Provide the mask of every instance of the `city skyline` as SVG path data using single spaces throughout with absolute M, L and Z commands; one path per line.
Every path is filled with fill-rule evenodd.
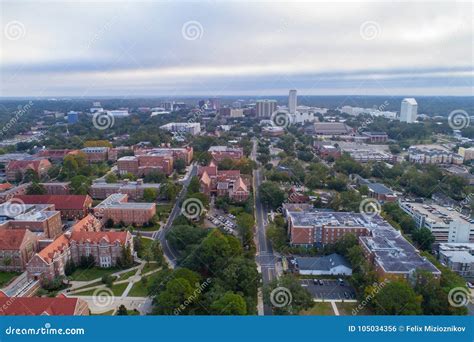
M 247 3 L 245 12 L 238 3 L 201 3 L 193 2 L 176 4 L 153 2 L 134 4 L 130 2 L 82 3 L 73 1 L 65 3 L 33 3 L 29 1 L 2 2 L 1 97 L 34 96 L 128 96 L 244 96 L 287 95 L 288 89 L 298 89 L 298 95 L 379 95 L 396 96 L 451 95 L 472 96 L 472 54 L 469 49 L 473 36 L 471 12 L 471 3 L 380 3 L 350 4 L 326 3 L 319 2 L 299 4 L 283 3 Z

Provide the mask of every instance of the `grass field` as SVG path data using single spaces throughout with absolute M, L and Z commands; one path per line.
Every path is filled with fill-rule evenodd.
M 302 311 L 300 314 L 303 315 L 326 316 L 330 316 L 334 315 L 334 312 L 330 303 L 324 302 L 315 302 L 313 307 L 307 310 Z
M 94 268 L 86 269 L 76 269 L 70 277 L 71 280 L 76 281 L 90 281 L 98 278 L 102 278 L 105 275 L 109 275 L 118 271 L 118 269 L 114 268 L 104 268 L 92 267 Z
M 148 293 L 147 285 L 144 285 L 142 281 L 139 281 L 134 284 L 132 288 L 128 294 L 129 297 L 145 297 L 149 294 Z
M 12 280 L 19 275 L 19 273 L 11 272 L 0 272 L 0 287 L 2 287 L 6 285 Z
M 112 291 L 113 295 L 117 297 L 121 296 L 128 285 L 128 283 L 123 283 L 121 284 L 114 284 L 110 290 Z M 92 290 L 88 290 L 76 293 L 73 295 L 80 296 L 93 296 L 95 292 L 96 291 L 100 291 L 97 289 L 90 289 Z M 104 289 L 110 289 L 108 288 L 103 288 L 102 292 L 103 291 L 107 291 Z
M 359 304 L 360 303 L 344 302 L 337 302 L 336 305 L 339 311 L 340 315 L 345 316 L 349 316 L 353 315 L 353 310 L 357 308 Z M 370 315 L 369 311 L 363 308 L 360 310 L 354 311 L 355 315 Z

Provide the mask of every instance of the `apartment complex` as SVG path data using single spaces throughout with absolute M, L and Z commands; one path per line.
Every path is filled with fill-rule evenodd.
M 262 99 L 264 100 L 257 100 L 256 105 L 256 116 L 259 118 L 270 118 L 272 114 L 276 111 L 277 107 L 277 102 L 278 101 L 274 100 Z
M 437 242 L 461 243 L 474 242 L 474 220 L 471 219 L 452 208 L 442 206 L 435 204 L 428 204 L 405 201 L 400 200 L 399 205 L 401 209 L 413 218 L 419 228 L 424 227 L 430 230 L 434 236 Z
M 408 149 L 409 161 L 414 163 L 423 164 L 456 164 L 458 165 L 463 163 L 464 159 L 461 155 L 459 155 L 440 145 L 418 145 L 416 146 L 412 146 Z
M 408 278 L 417 270 L 424 270 L 432 273 L 435 277 L 439 277 L 441 273 L 434 265 L 420 255 L 418 251 L 393 227 L 379 216 L 370 217 L 359 213 L 308 210 L 290 211 L 296 208 L 285 209 L 285 215 L 288 221 L 291 244 L 303 246 L 323 245 L 335 242 L 346 234 L 353 234 L 357 236 L 366 256 L 373 264 L 380 279 Z
M 441 263 L 450 269 L 458 274 L 463 277 L 470 278 L 474 278 L 474 243 L 441 243 L 438 248 L 438 258 Z
M 142 225 L 148 223 L 156 213 L 156 203 L 142 203 L 128 202 L 128 195 L 117 193 L 111 195 L 108 197 L 94 208 L 94 215 L 99 218 L 103 219 L 104 221 L 111 220 L 115 223 L 119 223 L 121 222 L 126 225 Z
M 107 183 L 103 180 L 95 180 L 90 188 L 90 193 L 93 199 L 105 199 L 111 195 L 118 193 L 127 194 L 130 200 L 142 200 L 145 189 L 154 189 L 158 195 L 161 184 L 152 183 L 144 183 L 142 179 L 137 179 L 137 181 L 130 181 L 126 179 L 118 183 Z

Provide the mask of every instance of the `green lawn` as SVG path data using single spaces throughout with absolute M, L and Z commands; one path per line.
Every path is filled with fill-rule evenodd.
M 102 284 L 102 281 L 96 281 L 98 282 L 94 282 L 90 284 L 81 286 L 76 288 L 72 290 L 72 292 L 86 288 L 97 286 Z
M 142 243 L 143 249 L 145 249 L 149 248 L 152 244 L 154 240 L 149 238 L 142 237 L 141 241 Z
M 2 287 L 6 285 L 12 280 L 20 274 L 21 273 L 11 272 L 0 272 L 0 287 Z
M 128 294 L 129 297 L 144 297 L 148 296 L 148 292 L 147 285 L 144 285 L 142 281 L 139 281 L 134 284 L 132 288 Z
M 128 284 L 129 283 L 125 283 L 121 284 L 114 284 L 111 289 L 114 296 L 118 297 L 122 295 Z M 92 290 L 88 290 L 80 292 L 73 294 L 76 296 L 91 296 L 95 294 L 93 293 L 99 289 L 90 289 Z
M 340 315 L 345 316 L 349 316 L 353 315 L 353 310 L 357 308 L 359 304 L 360 303 L 344 302 L 336 302 L 336 305 L 339 311 Z M 356 311 L 354 311 L 355 315 L 368 315 L 372 314 L 365 308 Z
M 145 274 L 149 272 L 159 268 L 160 267 L 158 263 L 146 263 L 142 270 L 141 274 Z
M 300 315 L 306 315 L 325 316 L 330 316 L 334 315 L 334 312 L 330 303 L 324 302 L 315 302 L 313 307 L 307 310 L 302 311 Z
M 137 269 L 133 269 L 135 270 L 131 270 L 120 275 L 119 279 L 117 280 L 125 280 L 129 278 L 134 275 L 137 271 Z
M 90 281 L 98 278 L 102 278 L 105 275 L 109 275 L 118 271 L 118 269 L 114 268 L 104 268 L 92 267 L 94 268 L 86 269 L 76 269 L 70 277 L 71 280 L 76 281 Z

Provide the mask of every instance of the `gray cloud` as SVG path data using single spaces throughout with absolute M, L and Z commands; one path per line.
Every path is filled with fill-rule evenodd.
M 269 3 L 235 2 L 227 4 L 210 1 L 182 3 L 154 2 L 54 2 L 8 1 L 2 4 L 2 46 L 0 71 L 2 76 L 0 91 L 2 96 L 115 95 L 163 95 L 283 93 L 291 86 L 310 94 L 401 94 L 421 94 L 472 95 L 472 3 L 405 3 L 359 4 L 314 2 L 297 4 L 289 2 Z M 188 21 L 197 21 L 203 29 L 197 40 L 183 38 L 182 27 Z M 13 21 L 23 24 L 24 35 L 16 41 L 8 38 L 6 26 Z M 366 22 L 373 31 L 361 31 Z

